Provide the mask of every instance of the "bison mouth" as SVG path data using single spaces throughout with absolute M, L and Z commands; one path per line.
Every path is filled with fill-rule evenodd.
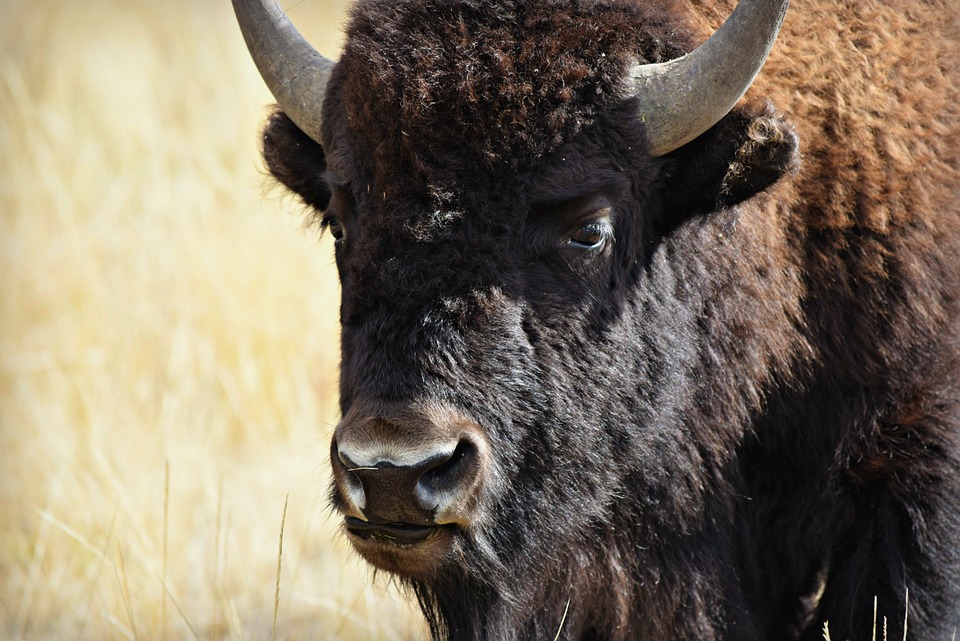
M 358 553 L 375 567 L 403 576 L 412 578 L 429 576 L 445 563 L 452 549 L 457 525 L 420 525 L 407 523 L 366 521 L 352 516 L 346 516 L 344 523 L 349 540 Z
M 414 545 L 422 542 L 442 526 L 424 526 L 406 523 L 379 523 L 367 521 L 348 516 L 345 520 L 346 529 L 351 534 L 361 539 L 381 541 L 398 545 Z

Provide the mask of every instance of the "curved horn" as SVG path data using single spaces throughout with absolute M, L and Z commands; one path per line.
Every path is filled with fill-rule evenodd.
M 680 58 L 662 63 L 635 66 L 630 73 L 638 100 L 640 117 L 646 122 L 651 151 L 654 156 L 662 156 L 686 144 L 708 130 L 725 116 L 746 92 L 763 65 L 773 45 L 786 12 L 789 0 L 742 0 L 719 30 L 694 51 Z
M 326 87 L 334 62 L 319 54 L 300 34 L 274 0 L 233 0 L 234 10 L 249 51 L 263 79 L 281 108 L 300 129 L 316 142 L 321 143 L 321 108 Z

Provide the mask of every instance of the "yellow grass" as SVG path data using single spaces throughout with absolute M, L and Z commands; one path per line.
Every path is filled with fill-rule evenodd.
M 302 229 L 302 211 L 264 178 L 256 138 L 270 98 L 249 61 L 226 0 L 0 0 L 0 476 L 0 639 L 401 639 L 427 636 L 412 607 L 350 554 L 325 506 L 327 441 L 336 415 L 337 287 L 328 241 Z M 323 52 L 337 55 L 344 2 L 289 1 L 290 15 Z M 277 558 L 279 535 L 287 495 L 281 559 Z

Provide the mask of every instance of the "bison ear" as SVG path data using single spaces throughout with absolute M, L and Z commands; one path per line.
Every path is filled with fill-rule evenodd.
M 288 188 L 300 196 L 304 203 L 320 211 L 326 210 L 332 194 L 323 175 L 326 170 L 325 154 L 323 148 L 295 125 L 286 114 L 278 110 L 269 118 L 262 135 L 262 152 L 268 168 L 273 176 Z
M 712 128 L 690 143 L 667 156 L 677 162 L 668 177 L 667 202 L 668 211 L 677 212 L 683 217 L 730 207 L 751 197 L 775 183 L 784 175 L 795 171 L 799 163 L 797 136 L 787 122 L 776 115 L 770 103 L 737 107 Z

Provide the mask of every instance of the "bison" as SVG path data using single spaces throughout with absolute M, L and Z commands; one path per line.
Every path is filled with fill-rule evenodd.
M 416 596 L 436 639 L 719 640 L 820 639 L 825 621 L 834 639 L 866 640 L 885 618 L 890 638 L 950 639 L 960 622 L 960 5 L 953 0 L 803 0 L 787 13 L 785 0 L 640 0 L 359 0 L 352 9 L 338 62 L 319 56 L 275 6 L 256 0 L 233 0 L 250 50 L 279 105 L 262 132 L 263 153 L 272 175 L 301 197 L 333 240 L 342 291 L 341 420 L 331 441 L 332 501 L 352 545 L 371 565 L 394 575 Z

